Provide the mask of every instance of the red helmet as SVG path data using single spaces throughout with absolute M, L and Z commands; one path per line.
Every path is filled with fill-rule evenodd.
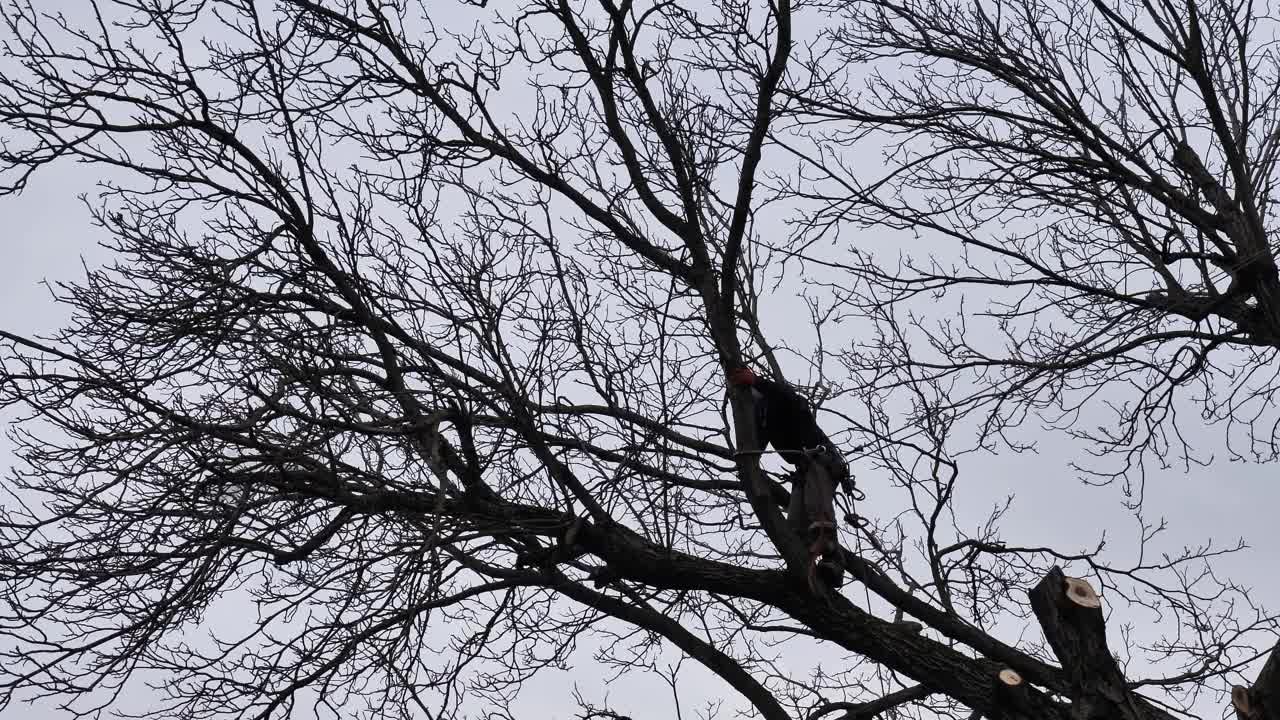
M 743 366 L 730 370 L 727 374 L 727 378 L 730 384 L 735 385 L 753 385 L 758 378 L 751 368 Z

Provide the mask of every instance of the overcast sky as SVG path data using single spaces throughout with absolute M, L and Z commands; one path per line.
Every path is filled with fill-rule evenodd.
M 54 328 L 67 317 L 41 283 L 81 278 L 83 262 L 93 266 L 109 258 L 95 243 L 100 237 L 77 194 L 92 191 L 93 171 L 77 165 L 64 164 L 41 173 L 22 196 L 0 199 L 5 256 L 0 268 L 0 328 L 19 333 L 37 333 Z M 1007 493 L 1016 492 L 1019 497 L 1005 526 L 1005 540 L 1022 545 L 1050 545 L 1068 552 L 1090 546 L 1105 527 L 1116 548 L 1124 548 L 1134 538 L 1134 524 L 1120 505 L 1118 488 L 1089 488 L 1077 481 L 1068 463 L 1078 450 L 1065 437 L 1038 433 L 1039 454 L 968 456 L 962 460 L 963 488 L 959 496 L 959 509 L 970 512 L 975 522 Z M 1253 546 L 1248 552 L 1224 560 L 1220 566 L 1236 580 L 1255 587 L 1254 601 L 1280 607 L 1280 551 L 1277 547 L 1276 511 L 1280 498 L 1273 467 L 1220 462 L 1208 468 L 1194 468 L 1188 475 L 1179 470 L 1153 476 L 1146 491 L 1148 521 L 1167 518 L 1173 529 L 1162 541 L 1170 552 L 1214 537 L 1227 545 L 1240 536 Z M 573 680 L 593 699 L 601 696 L 598 669 L 586 661 L 575 674 L 544 677 L 529 695 L 530 707 L 546 714 L 541 717 L 568 717 L 573 709 L 566 681 Z M 646 707 L 634 707 L 637 720 L 667 717 L 669 706 L 644 693 L 662 689 L 660 683 L 650 677 L 612 694 L 620 710 L 628 710 L 627 694 Z M 805 315 L 800 301 L 778 301 L 771 310 L 775 335 L 788 314 Z M 33 716 L 11 708 L 4 717 L 59 718 L 63 715 L 48 707 L 38 707 Z M 1211 427 L 1200 434 L 1201 447 L 1219 447 L 1220 430 Z M 721 690 L 712 684 L 688 689 L 691 702 Z M 859 482 L 875 504 L 877 477 L 860 475 Z M 13 462 L 6 442 L 0 454 L 0 465 L 7 467 Z M 145 694 L 134 694 L 130 702 L 145 702 Z M 873 246 L 877 239 L 868 236 L 865 242 Z
M 1105 527 L 1116 549 L 1132 542 L 1135 525 L 1119 505 L 1117 488 L 1091 488 L 1078 483 L 1068 465 L 1073 449 L 1065 438 L 1042 434 L 1039 455 L 1005 453 L 998 457 L 968 456 L 962 460 L 963 482 L 958 504 L 978 522 L 983 511 L 1012 491 L 1019 495 L 1004 535 L 1010 543 L 1053 546 L 1069 552 L 1090 545 Z M 91 190 L 91 178 L 82 167 L 64 165 L 41 175 L 21 197 L 0 199 L 8 252 L 0 270 L 0 328 L 23 333 L 38 333 L 55 327 L 66 318 L 66 310 L 53 303 L 44 282 L 79 279 L 82 261 L 94 266 L 108 257 L 94 243 L 100 238 L 77 194 Z M 1280 581 L 1273 570 L 1280 566 L 1275 513 L 1280 494 L 1271 466 L 1221 462 L 1211 467 L 1161 474 L 1148 485 L 1147 506 L 1149 521 L 1167 517 L 1173 528 L 1163 542 L 1175 553 L 1180 543 L 1195 544 L 1212 537 L 1228 544 L 1238 536 L 1255 546 L 1245 553 L 1225 560 L 1221 567 L 1238 580 L 1256 588 L 1255 601 L 1272 606 L 1280 603 Z M 572 708 L 565 683 L 570 677 L 551 672 L 526 699 L 557 717 L 566 717 Z M 600 685 L 589 665 L 571 676 L 590 696 Z M 877 478 L 863 474 L 858 479 L 874 504 Z M 42 720 L 63 717 L 46 706 L 30 717 Z M 625 709 L 628 694 L 624 684 L 610 695 Z M 661 691 L 654 678 L 639 679 L 631 685 Z M 1205 446 L 1216 444 L 1218 433 L 1210 428 L 1203 439 Z M 688 688 L 691 702 L 713 688 Z M 660 717 L 666 713 L 637 712 L 637 718 Z M 12 463 L 6 446 L 2 462 L 6 468 Z M 651 704 L 653 695 L 634 694 Z

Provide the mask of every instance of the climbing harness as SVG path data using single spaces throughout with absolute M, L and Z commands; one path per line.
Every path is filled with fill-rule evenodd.
M 864 498 L 854 483 L 847 461 L 836 451 L 824 444 L 800 449 L 774 449 L 781 455 L 804 458 L 790 474 L 793 496 L 787 517 L 794 531 L 804 533 L 807 552 L 806 577 L 811 590 L 818 594 L 824 594 L 827 588 L 836 589 L 844 584 L 844 570 L 838 538 L 838 527 L 835 521 L 835 503 L 841 489 L 848 498 L 848 510 L 845 514 L 846 521 L 859 528 L 864 522 L 853 513 L 853 502 Z M 769 451 L 763 449 L 734 452 L 734 457 L 759 457 Z M 831 488 L 809 486 L 810 482 L 830 482 Z M 797 525 L 795 513 L 808 520 L 807 525 Z

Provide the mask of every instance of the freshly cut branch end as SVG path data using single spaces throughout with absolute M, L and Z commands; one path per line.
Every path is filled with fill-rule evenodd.
M 1076 605 L 1087 608 L 1101 608 L 1102 604 L 1100 597 L 1087 581 L 1083 579 L 1066 577 L 1065 582 L 1065 590 L 1067 598 Z
M 998 672 L 998 678 L 1000 682 L 1009 687 L 1016 687 L 1022 685 L 1024 681 L 1021 675 L 1012 669 L 1006 668 Z

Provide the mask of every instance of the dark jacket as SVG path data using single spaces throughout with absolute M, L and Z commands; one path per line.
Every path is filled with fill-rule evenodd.
M 762 448 L 771 445 L 789 464 L 798 465 L 802 462 L 798 451 L 824 446 L 830 451 L 838 455 L 838 451 L 818 425 L 813 412 L 807 400 L 788 385 L 757 377 L 752 386 L 756 406 L 758 438 Z

